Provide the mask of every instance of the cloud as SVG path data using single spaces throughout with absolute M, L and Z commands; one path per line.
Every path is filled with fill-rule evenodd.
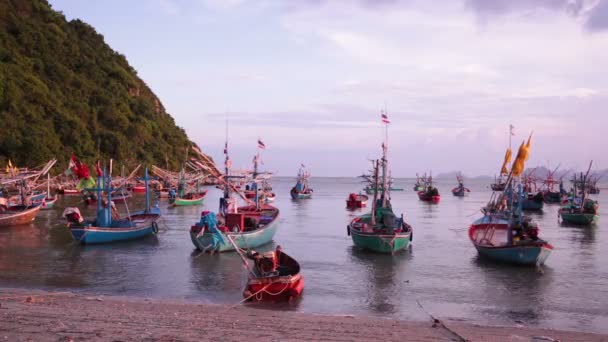
M 582 23 L 583 27 L 589 31 L 602 31 L 608 29 L 608 0 L 465 0 L 465 7 L 475 13 L 478 19 L 482 24 L 486 25 L 496 18 L 508 15 L 525 16 L 537 16 L 543 13 L 560 13 L 569 16 L 573 19 Z
M 591 31 L 600 31 L 608 29 L 608 0 L 603 0 L 598 3 L 590 12 L 586 24 L 586 28 Z

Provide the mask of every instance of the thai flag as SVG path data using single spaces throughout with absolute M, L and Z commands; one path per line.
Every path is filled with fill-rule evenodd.
M 265 145 L 259 138 L 258 140 L 258 148 L 263 149 L 265 149 Z
M 229 143 L 225 142 L 224 153 L 226 156 L 228 153 L 228 144 Z
M 390 119 L 389 121 L 388 117 L 386 113 L 381 113 L 381 119 L 383 123 L 388 124 L 390 123 Z
M 514 127 L 511 123 L 510 126 L 510 132 L 511 136 L 515 136 L 514 129 Z

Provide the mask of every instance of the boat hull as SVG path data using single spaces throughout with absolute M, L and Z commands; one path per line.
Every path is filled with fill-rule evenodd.
M 200 205 L 203 203 L 204 197 L 200 197 L 202 198 L 194 199 L 186 199 L 178 198 L 174 200 L 171 204 L 173 206 L 189 206 Z
M 522 210 L 529 211 L 542 211 L 544 206 L 544 204 L 543 200 L 538 200 L 526 198 L 522 200 Z
M 354 244 L 358 248 L 374 252 L 390 254 L 398 252 L 407 248 L 411 241 L 411 232 L 403 233 L 397 233 L 393 235 L 387 234 L 363 233 L 355 229 L 353 229 L 349 226 L 350 234 Z
M 434 196 L 429 196 L 423 191 L 419 192 L 418 191 L 418 196 L 421 201 L 437 204 L 439 203 L 441 198 L 440 195 Z
M 519 265 L 529 266 L 542 265 L 551 253 L 553 247 L 547 244 L 535 246 L 514 246 L 492 247 L 476 245 L 475 246 L 480 256 L 496 261 Z
M 304 280 L 301 274 L 299 272 L 297 275 L 280 277 L 260 278 L 250 278 L 243 292 L 243 297 L 251 301 L 270 301 L 274 302 L 287 301 L 298 297 L 302 294 L 304 287 Z
M 215 251 L 222 252 L 229 252 L 234 251 L 234 246 L 229 241 L 227 234 L 239 248 L 245 249 L 249 249 L 261 246 L 270 243 L 273 239 L 278 227 L 278 217 L 273 220 L 273 221 L 263 228 L 253 231 L 237 233 L 227 232 L 221 232 L 225 244 L 220 244 L 219 248 Z M 208 232 L 201 234 L 190 232 L 191 239 L 196 248 L 202 251 L 213 244 L 213 234 Z
M 145 215 L 133 215 L 132 219 L 135 223 L 135 227 L 115 228 L 114 227 L 108 228 L 97 227 L 90 225 L 85 226 L 79 225 L 70 225 L 70 231 L 74 239 L 83 244 L 98 244 L 109 243 L 132 240 L 142 238 L 158 232 L 158 226 L 157 222 L 160 217 L 158 214 L 147 214 Z
M 312 193 L 306 193 L 290 192 L 291 197 L 295 200 L 304 199 L 311 199 L 312 195 Z
M 132 192 L 135 193 L 146 193 L 146 187 L 144 186 L 135 186 L 132 188 Z
M 0 215 L 0 226 L 5 227 L 9 226 L 13 226 L 27 224 L 35 220 L 36 215 L 41 207 L 37 206 L 38 207 L 34 207 L 19 211 L 17 210 L 8 210 Z
M 506 184 L 502 183 L 494 183 L 496 184 L 491 184 L 491 189 L 494 191 L 504 191 L 506 186 Z
M 550 254 L 553 248 L 550 244 L 540 239 L 519 244 L 507 243 L 509 230 L 508 231 L 509 224 L 507 220 L 488 217 L 483 217 L 475 222 L 469 229 L 469 237 L 481 257 L 487 258 L 495 261 L 517 265 L 527 266 L 542 265 Z
M 464 189 L 456 188 L 451 190 L 454 196 L 459 197 L 464 197 L 466 193 L 466 191 Z
M 563 222 L 578 225 L 590 225 L 598 222 L 600 216 L 596 214 L 584 213 L 567 213 L 559 212 Z
M 41 206 L 41 210 L 48 210 L 53 209 L 55 204 L 57 201 L 57 196 L 56 196 L 52 198 L 45 198 L 45 199 Z

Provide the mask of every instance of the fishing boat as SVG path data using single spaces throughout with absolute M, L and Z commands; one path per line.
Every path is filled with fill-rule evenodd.
M 173 206 L 188 206 L 201 205 L 207 193 L 205 190 L 204 192 L 196 194 L 197 193 L 190 193 L 186 194 L 182 197 L 170 198 L 169 203 Z
M 488 213 L 481 218 L 475 221 L 469 228 L 469 238 L 477 250 L 480 256 L 497 261 L 514 264 L 523 265 L 542 265 L 548 257 L 553 249 L 553 246 L 538 237 L 538 226 L 528 217 L 522 217 L 520 209 L 520 214 L 508 215 L 508 213 Z
M 183 166 L 182 168 L 178 182 L 177 193 L 170 191 L 169 194 L 170 194 L 169 201 L 170 207 L 183 206 L 189 206 L 202 205 L 204 199 L 207 194 L 207 190 L 201 191 L 199 189 L 199 183 L 197 179 L 196 184 L 196 191 L 188 191 L 185 172 Z
M 554 170 L 548 172 L 546 177 L 543 181 L 543 188 L 542 193 L 544 202 L 548 204 L 554 204 L 561 203 L 566 192 L 563 186 L 563 182 L 561 179 L 557 180 L 555 178 L 555 174 L 559 168 L 559 164 Z M 559 184 L 559 188 L 557 191 L 555 188 L 556 184 Z
M 64 188 L 57 190 L 57 193 L 62 195 L 69 196 L 76 196 L 81 195 L 81 191 L 76 189 L 67 189 Z
M 373 195 L 374 191 L 378 191 L 379 192 L 383 191 L 383 188 L 381 187 L 377 189 L 374 188 L 370 186 L 367 186 L 363 189 L 367 195 Z M 389 191 L 402 191 L 405 189 L 401 188 L 398 188 L 390 186 L 389 187 Z
M 309 184 L 310 172 L 306 171 L 304 165 L 302 164 L 298 172 L 297 179 L 295 186 L 290 190 L 290 194 L 292 199 L 296 200 L 303 199 L 310 199 L 313 193 L 313 189 L 309 187 Z
M 538 191 L 536 183 L 538 182 L 534 176 L 536 169 L 536 167 L 529 172 L 523 174 L 521 182 L 523 186 L 523 190 L 524 192 L 523 196 L 518 197 L 516 201 L 522 201 L 522 209 L 525 211 L 542 211 L 544 204 L 544 196 L 542 191 Z
M 457 187 L 452 189 L 452 191 L 453 195 L 459 197 L 463 197 L 470 192 L 470 190 L 464 186 L 464 181 L 462 175 L 457 175 L 458 186 Z
M 426 180 L 425 185 L 425 190 L 420 191 L 417 193 L 420 200 L 426 202 L 432 203 L 435 204 L 439 203 L 441 198 L 438 190 L 433 184 L 433 179 L 431 174 Z
M 134 186 L 133 186 L 131 191 L 134 193 L 146 193 L 147 191 L 147 187 L 145 186 L 140 185 L 136 185 Z
M 88 191 L 96 191 L 98 199 L 102 197 L 104 191 L 108 195 L 107 199 L 97 201 L 97 218 L 89 220 L 84 220 L 77 207 L 69 207 L 64 210 L 63 215 L 68 221 L 68 227 L 74 239 L 82 244 L 97 244 L 117 242 L 142 238 L 158 232 L 158 221 L 161 216 L 158 210 L 154 210 L 150 208 L 149 199 L 149 192 L 145 191 L 145 207 L 143 211 L 133 213 L 124 217 L 120 217 L 112 200 L 112 192 L 117 189 L 111 188 L 111 170 L 108 174 L 104 173 L 97 178 L 97 187 Z M 145 189 L 148 189 L 148 172 L 146 168 L 144 179 L 145 185 Z M 110 171 L 112 168 L 110 161 Z
M 269 301 L 274 302 L 289 301 L 300 296 L 304 289 L 304 280 L 300 270 L 300 264 L 293 258 L 283 251 L 279 245 L 273 252 L 261 253 L 252 250 L 246 251 L 246 258 L 253 260 L 254 265 L 251 268 L 247 260 L 243 259 L 248 269 L 248 278 L 247 283 L 243 292 L 243 297 L 248 301 Z
M 225 171 L 223 175 L 216 168 L 210 168 L 211 175 L 215 177 L 224 184 L 224 193 L 220 200 L 219 211 L 218 215 L 203 211 L 199 222 L 191 226 L 190 233 L 191 240 L 196 248 L 201 251 L 218 252 L 234 251 L 236 247 L 244 249 L 255 248 L 271 242 L 278 228 L 279 209 L 269 204 L 264 204 L 257 195 L 253 201 L 247 198 L 231 183 L 231 179 L 241 179 L 243 176 L 231 176 L 229 168 L 231 163 L 228 154 L 228 145 L 226 141 L 225 152 Z M 259 151 L 254 159 L 253 182 L 253 190 L 257 193 L 258 185 L 257 176 L 262 173 L 258 172 Z M 244 206 L 237 206 L 237 199 L 231 197 L 232 191 L 248 204 Z M 234 243 L 228 243 L 229 238 Z
M 386 113 L 382 112 L 381 117 L 386 129 L 386 136 L 385 141 L 382 145 L 383 154 L 380 160 L 373 161 L 373 189 L 382 189 L 374 191 L 371 212 L 354 218 L 347 226 L 347 234 L 351 236 L 353 242 L 356 247 L 361 249 L 379 253 L 395 253 L 407 248 L 412 240 L 412 227 L 404 221 L 403 216 L 398 217 L 394 214 L 390 200 L 390 188 L 388 184 L 389 179 L 388 150 L 388 118 Z M 382 171 L 380 176 L 380 168 Z
M 8 207 L 20 207 L 24 205 L 33 207 L 42 206 L 45 201 L 47 194 L 46 192 L 36 190 L 32 191 L 28 191 L 24 189 L 21 194 L 19 194 L 12 196 L 8 199 Z
M 417 192 L 419 191 L 423 191 L 424 189 L 424 185 L 426 182 L 426 173 L 422 176 L 418 176 L 420 175 L 416 174 L 416 182 L 413 187 L 413 190 Z
M 42 204 L 41 205 L 41 209 L 44 210 L 48 210 L 52 209 L 57 201 L 57 195 L 51 197 L 50 194 L 50 175 L 51 174 L 47 173 L 47 190 L 46 195 Z
M 36 215 L 41 208 L 41 206 L 37 206 L 33 207 L 29 206 L 16 206 L 8 207 L 7 204 L 8 204 L 5 198 L 0 198 L 0 227 L 14 226 L 18 225 L 27 224 L 35 220 Z
M 589 172 L 591 168 L 591 163 L 585 176 L 581 173 L 579 178 L 575 175 L 573 180 L 574 188 L 573 196 L 569 198 L 563 206 L 558 210 L 558 217 L 564 222 L 577 225 L 591 225 L 595 223 L 599 220 L 599 203 L 596 201 L 589 198 L 588 194 L 589 188 L 587 184 Z M 580 196 L 576 195 L 580 192 Z
M 469 238 L 481 257 L 487 258 L 496 261 L 513 264 L 530 266 L 543 264 L 553 250 L 553 246 L 539 237 L 539 226 L 529 217 L 524 216 L 522 205 L 523 201 L 516 198 L 522 199 L 524 195 L 522 185 L 518 183 L 518 189 L 516 194 L 513 187 L 515 177 L 519 177 L 524 171 L 525 162 L 528 158 L 531 138 L 530 136 L 527 143 L 522 143 L 506 181 L 506 191 L 498 195 L 493 193 L 488 206 L 483 209 L 484 216 L 472 223 L 469 229 Z
M 354 193 L 350 193 L 346 201 L 346 207 L 350 209 L 354 209 L 363 208 L 367 205 L 368 199 L 369 199 L 367 195 L 359 193 L 359 194 Z

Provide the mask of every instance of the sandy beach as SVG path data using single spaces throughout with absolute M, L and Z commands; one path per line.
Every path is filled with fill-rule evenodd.
M 290 340 L 363 341 L 367 340 L 392 341 L 608 341 L 608 335 L 529 328 L 497 327 L 482 326 L 453 322 L 441 322 L 430 319 L 426 322 L 413 322 L 356 316 L 335 316 L 263 310 L 241 305 L 235 306 L 200 304 L 192 304 L 172 300 L 86 295 L 67 292 L 51 292 L 16 289 L 1 289 L 0 294 L 0 338 L 9 341 L 182 341 L 210 340 L 231 341 L 281 341 Z

